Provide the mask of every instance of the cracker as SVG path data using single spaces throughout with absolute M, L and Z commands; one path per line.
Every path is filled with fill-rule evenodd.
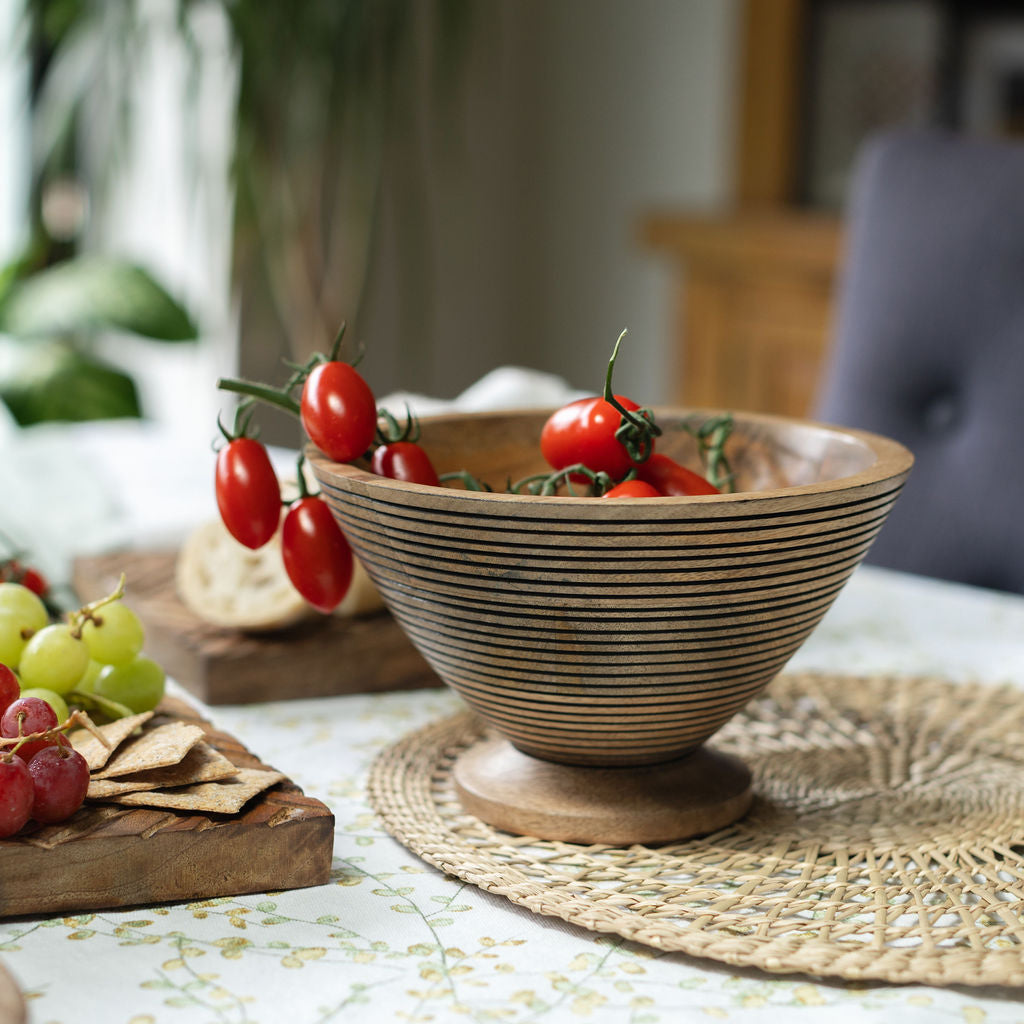
M 201 783 L 170 790 L 132 792 L 104 798 L 110 802 L 128 806 L 163 808 L 200 813 L 237 813 L 248 800 L 286 778 L 283 774 L 273 770 L 239 769 L 235 776 L 220 781 Z
M 177 787 L 228 778 L 237 774 L 238 769 L 231 761 L 203 740 L 190 749 L 180 763 L 112 778 L 94 778 L 90 780 L 87 797 L 97 799 L 122 793 Z
M 94 773 L 93 778 L 101 779 L 126 775 L 180 763 L 185 756 L 205 735 L 201 727 L 176 721 L 143 731 L 141 735 L 130 739 L 122 745 L 102 770 Z
M 91 772 L 102 769 L 117 749 L 137 728 L 152 718 L 153 712 L 149 711 L 123 718 L 95 728 L 111 743 L 109 748 L 102 743 L 87 729 L 76 729 L 70 732 L 68 738 L 74 747 L 85 759 Z

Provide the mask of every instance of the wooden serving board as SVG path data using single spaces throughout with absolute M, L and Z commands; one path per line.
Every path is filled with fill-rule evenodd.
M 238 814 L 190 813 L 87 802 L 73 817 L 58 825 L 36 826 L 0 842 L 0 916 L 53 914 L 300 888 L 327 883 L 333 855 L 334 816 L 326 805 L 306 795 L 287 778 L 249 801 Z M 231 736 L 215 729 L 184 702 L 168 698 L 157 712 L 168 720 L 180 719 L 201 726 L 206 740 L 240 768 L 268 768 Z
M 440 680 L 387 612 L 352 619 L 327 615 L 275 633 L 250 633 L 218 628 L 200 620 L 178 598 L 175 586 L 176 552 L 125 552 L 75 560 L 72 582 L 82 600 L 93 600 L 114 590 L 123 571 L 127 580 L 126 602 L 142 618 L 146 631 L 145 653 L 159 662 L 175 680 L 210 706 L 440 686 Z

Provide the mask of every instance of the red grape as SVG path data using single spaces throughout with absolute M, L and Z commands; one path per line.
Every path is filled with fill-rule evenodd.
M 11 738 L 55 729 L 58 724 L 57 715 L 48 703 L 38 698 L 26 697 L 13 701 L 0 718 L 0 736 Z M 16 750 L 18 755 L 27 762 L 33 755 L 44 747 L 52 746 L 60 742 L 57 738 L 43 738 L 27 742 Z
M 30 818 L 34 792 L 31 774 L 22 758 L 13 754 L 0 754 L 0 838 L 6 838 L 18 832 Z
M 10 667 L 0 663 L 0 716 L 20 696 L 20 685 L 17 677 Z
M 89 769 L 86 760 L 73 748 L 61 746 L 51 746 L 37 752 L 29 761 L 28 768 L 32 782 L 33 792 L 30 816 L 39 823 L 53 823 L 64 821 L 77 811 L 84 801 L 89 783 Z

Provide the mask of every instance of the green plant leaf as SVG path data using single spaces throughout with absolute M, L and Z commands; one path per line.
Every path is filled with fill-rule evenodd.
M 197 330 L 188 313 L 144 269 L 132 264 L 97 256 L 83 256 L 67 260 L 11 283 L 0 303 L 0 331 L 19 337 L 66 336 L 103 329 L 117 329 L 161 341 L 187 341 L 196 339 Z
M 141 416 L 141 411 L 135 385 L 130 376 L 60 342 L 26 346 L 11 373 L 0 380 L 0 397 L 20 426 L 52 421 L 80 421 Z

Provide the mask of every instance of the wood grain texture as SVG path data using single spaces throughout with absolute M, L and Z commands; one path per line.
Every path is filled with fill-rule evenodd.
M 146 629 L 146 653 L 157 660 L 180 684 L 209 705 L 234 704 L 438 686 L 439 680 L 388 613 L 355 618 L 323 617 L 275 633 L 249 633 L 215 627 L 199 619 L 177 597 L 174 580 L 175 552 L 124 552 L 75 560 L 72 580 L 78 594 L 87 601 L 112 591 L 123 571 L 128 581 L 125 602 L 141 617 Z
M 488 724 L 523 752 L 565 764 L 624 766 L 671 761 L 696 748 L 768 684 L 819 622 L 881 528 L 913 461 L 904 447 L 877 436 L 775 417 L 739 413 L 729 450 L 740 493 L 702 497 L 608 500 L 476 492 L 403 483 L 375 476 L 359 466 L 340 466 L 311 449 L 309 461 L 336 516 L 396 618 L 436 671 Z M 440 471 L 467 468 L 497 486 L 542 468 L 538 440 L 545 413 L 443 416 L 422 421 L 422 440 Z M 681 414 L 658 409 L 659 450 L 694 465 L 693 441 L 677 428 Z
M 707 834 L 738 820 L 749 808 L 752 800 L 751 773 L 740 761 L 704 747 L 677 761 L 631 768 L 597 768 L 557 764 L 522 753 L 503 739 L 487 739 L 461 754 L 453 767 L 454 786 L 464 809 L 495 827 L 517 834 L 573 843 L 621 845 L 662 843 Z
M 52 914 L 297 888 L 325 884 L 329 878 L 333 850 L 334 817 L 326 805 L 306 795 L 288 779 L 254 798 L 236 815 L 188 813 L 88 803 L 64 824 L 30 827 L 15 837 L 0 841 L 0 916 Z M 184 702 L 167 700 L 154 720 L 184 720 L 202 726 L 208 742 L 240 768 L 267 768 L 233 737 L 213 727 Z
M 803 38 L 808 6 L 805 0 L 744 0 L 741 16 L 741 75 L 737 123 L 736 196 L 741 204 L 781 205 L 795 200 L 799 149 L 799 100 L 806 57 L 803 52 Z
M 825 214 L 784 210 L 746 210 L 720 215 L 665 212 L 651 214 L 641 225 L 642 243 L 668 257 L 676 277 L 671 395 L 682 405 L 740 409 L 806 417 L 813 408 L 828 347 L 833 311 L 834 283 L 840 270 L 841 228 L 836 218 Z

